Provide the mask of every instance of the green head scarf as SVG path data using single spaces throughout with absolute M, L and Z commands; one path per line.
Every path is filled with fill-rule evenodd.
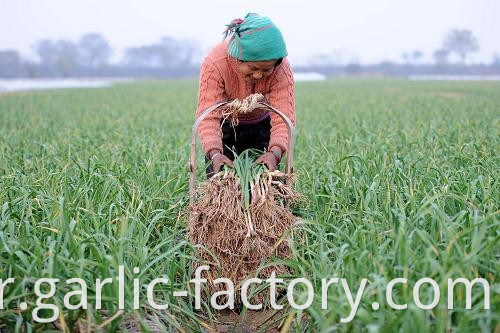
M 287 56 L 287 52 L 285 42 L 281 33 L 277 27 L 269 18 L 260 16 L 254 13 L 248 13 L 243 20 L 237 18 L 227 25 L 224 38 L 231 36 L 228 48 L 228 54 L 232 57 L 244 61 L 265 61 L 283 58 Z

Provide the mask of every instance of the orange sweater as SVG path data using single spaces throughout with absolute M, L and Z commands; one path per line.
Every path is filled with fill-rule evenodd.
M 222 42 L 214 47 L 204 60 L 201 67 L 196 118 L 207 108 L 219 102 L 230 100 L 237 98 L 241 100 L 254 93 L 262 93 L 271 105 L 279 110 L 289 117 L 294 125 L 296 120 L 294 106 L 294 83 L 292 71 L 288 61 L 285 57 L 281 64 L 276 67 L 270 76 L 253 84 L 245 80 L 238 70 L 237 65 L 237 60 L 227 54 L 228 42 Z M 220 129 L 221 109 L 212 112 L 199 125 L 198 132 L 205 154 L 214 149 L 223 150 Z M 279 146 L 284 153 L 287 149 L 288 137 L 286 125 L 278 115 L 271 111 L 271 127 L 270 140 L 268 149 L 274 146 Z M 266 110 L 256 109 L 251 113 L 240 116 L 238 120 L 249 121 L 265 117 Z

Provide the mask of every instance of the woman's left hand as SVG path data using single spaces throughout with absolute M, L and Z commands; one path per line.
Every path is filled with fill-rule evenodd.
M 271 152 L 267 152 L 263 154 L 255 161 L 255 164 L 263 163 L 264 164 L 268 167 L 269 171 L 275 171 L 277 168 L 277 157 Z

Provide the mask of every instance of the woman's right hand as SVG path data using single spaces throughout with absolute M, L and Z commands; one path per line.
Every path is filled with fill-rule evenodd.
M 212 162 L 213 169 L 213 173 L 215 174 L 219 172 L 223 164 L 230 166 L 234 165 L 233 164 L 233 162 L 226 156 L 219 151 L 217 150 L 212 150 L 209 155 Z

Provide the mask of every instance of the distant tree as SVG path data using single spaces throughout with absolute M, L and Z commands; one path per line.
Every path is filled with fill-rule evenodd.
M 23 62 L 22 65 L 27 76 L 27 77 L 32 78 L 33 78 L 37 76 L 37 64 L 34 62 L 30 60 L 27 60 Z
M 443 42 L 443 48 L 451 53 L 455 53 L 460 57 L 462 65 L 463 63 L 464 65 L 467 55 L 480 49 L 479 47 L 477 39 L 470 30 L 464 30 L 454 29 L 447 34 Z
M 125 56 L 125 63 L 131 66 L 136 67 L 153 68 L 157 68 L 164 67 L 168 62 L 168 57 L 165 55 L 164 50 L 161 46 L 155 45 L 147 45 L 149 46 L 134 47 L 126 49 Z
M 396 64 L 392 62 L 387 60 L 384 60 L 375 66 L 376 67 L 378 72 L 383 73 L 387 75 L 392 75 L 392 74 L 397 67 L 397 65 Z
M 418 63 L 423 56 L 423 52 L 419 51 L 420 50 L 416 50 L 414 51 L 413 51 L 412 55 L 415 63 Z
M 98 33 L 89 33 L 81 37 L 77 45 L 78 49 L 78 61 L 82 66 L 95 67 L 101 66 L 107 64 L 112 53 L 112 49 L 109 44 L 103 36 Z
M 0 50 L 0 65 L 16 65 L 20 63 L 20 59 L 19 53 L 15 50 Z
M 315 54 L 311 56 L 309 61 L 312 65 L 319 66 L 330 66 L 334 64 L 333 61 L 332 57 L 328 54 Z
M 494 54 L 493 57 L 493 65 L 496 66 L 500 67 L 500 54 Z
M 449 51 L 445 49 L 441 48 L 434 51 L 433 56 L 437 64 L 446 64 L 448 61 Z
M 132 66 L 138 67 L 161 68 L 172 68 L 185 67 L 190 65 L 198 49 L 197 43 L 185 40 L 183 41 L 179 41 L 169 37 L 162 37 L 158 44 L 147 45 L 138 47 L 128 48 L 125 53 L 125 63 Z
M 335 49 L 328 53 L 323 53 L 313 54 L 308 60 L 309 64 L 320 67 L 323 66 L 346 66 L 350 64 L 357 63 L 359 62 L 353 54 L 349 54 L 345 51 L 341 49 Z
M 346 73 L 351 74 L 351 75 L 358 74 L 361 72 L 362 68 L 362 66 L 357 62 L 353 62 L 346 65 L 345 68 Z
M 51 67 L 56 65 L 58 60 L 59 52 L 57 46 L 55 42 L 51 40 L 46 39 L 37 42 L 34 47 L 35 50 L 40 60 L 41 65 Z
M 402 56 L 403 58 L 405 63 L 411 63 L 412 59 L 411 60 L 411 55 L 409 53 L 405 52 L 405 54 L 404 52 Z
M 168 57 L 168 64 L 165 63 L 166 67 L 170 67 L 182 65 L 188 65 L 190 64 L 195 53 L 198 45 L 194 42 L 189 40 L 185 40 L 179 41 L 167 36 L 160 39 L 160 44 L 164 49 L 165 56 Z
M 41 65 L 50 68 L 55 68 L 65 77 L 69 75 L 76 63 L 78 54 L 76 45 L 72 41 L 62 40 L 53 41 L 51 40 L 43 40 L 35 44 L 35 49 L 40 59 Z
M 16 50 L 0 50 L 0 77 L 5 77 L 9 78 L 23 76 L 24 72 L 19 54 Z
M 422 52 L 419 50 L 414 50 L 413 52 L 407 53 L 408 52 L 403 53 L 403 58 L 406 64 L 417 64 L 423 56 L 423 52 Z
M 72 41 L 60 40 L 56 43 L 58 51 L 58 58 L 57 65 L 64 77 L 69 76 L 71 71 L 75 66 L 77 61 L 78 53 L 76 45 Z

